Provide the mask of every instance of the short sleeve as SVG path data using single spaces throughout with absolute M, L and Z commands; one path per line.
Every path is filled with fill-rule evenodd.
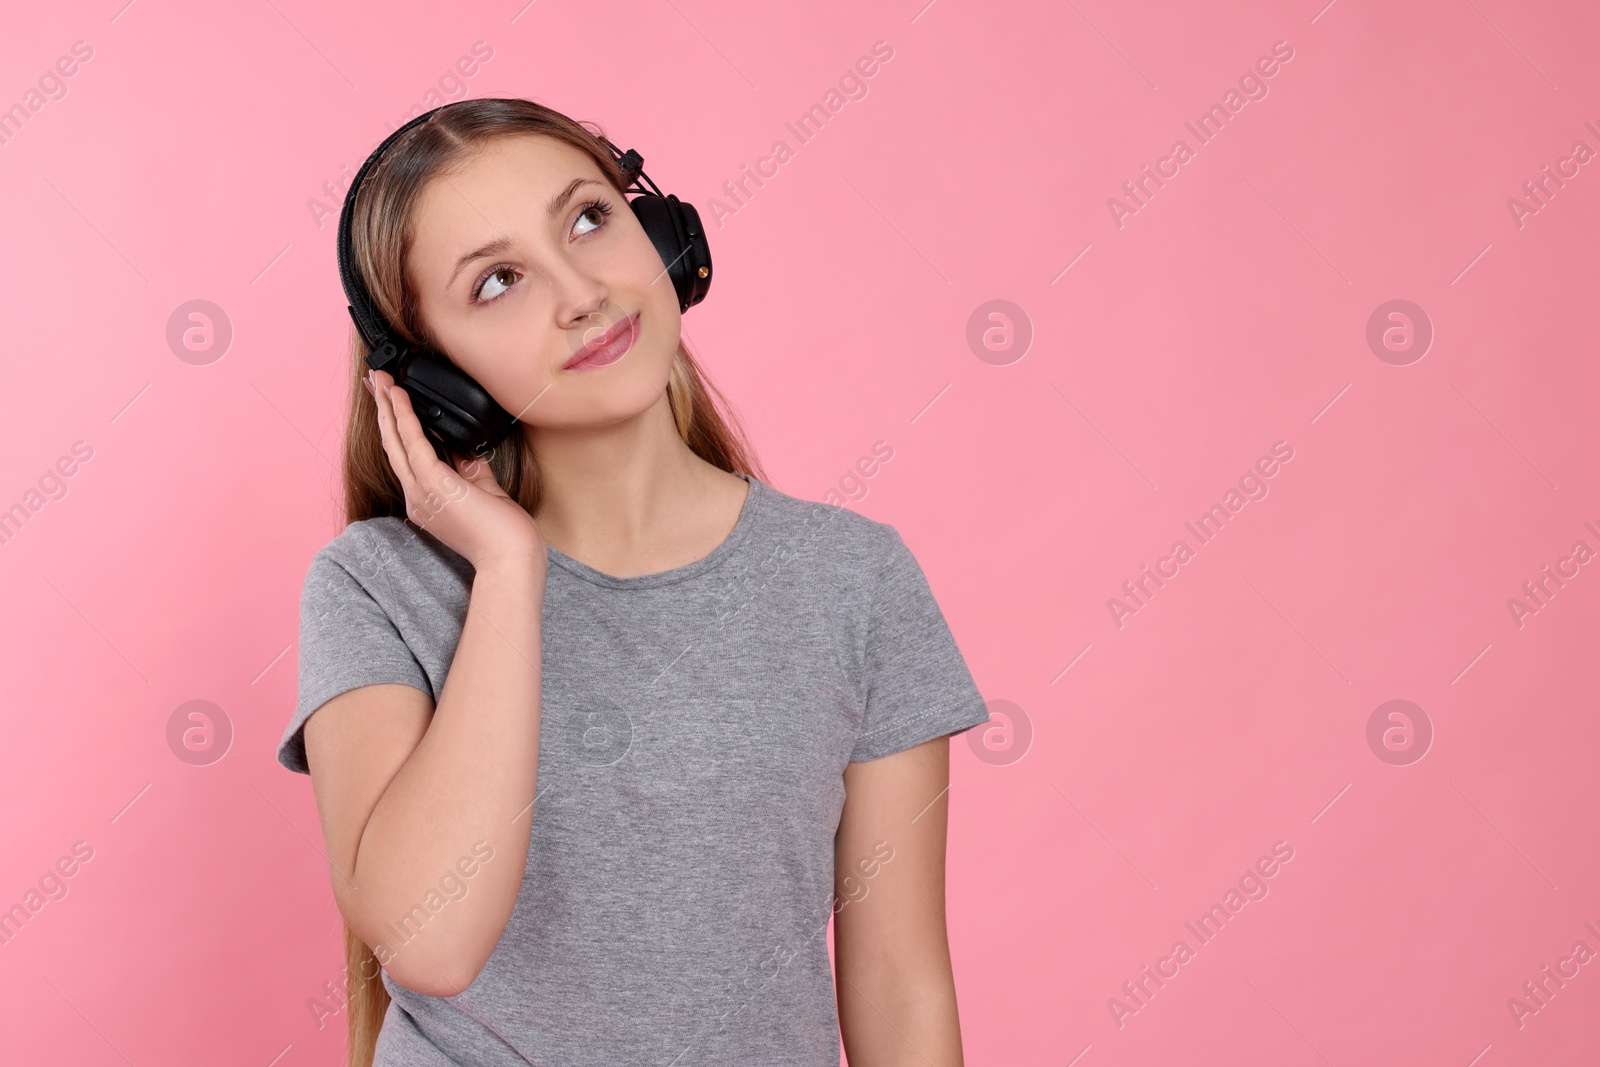
M 425 672 L 388 615 L 353 573 L 324 550 L 314 557 L 303 584 L 301 600 L 297 706 L 278 747 L 278 762 L 290 770 L 309 775 L 304 740 L 304 726 L 311 714 L 332 698 L 360 686 L 388 683 L 407 684 L 433 695 Z
M 865 658 L 865 713 L 860 733 L 850 757 L 851 762 L 878 759 L 938 737 L 963 731 L 990 720 L 987 708 L 921 568 L 897 530 L 888 526 L 890 545 L 880 573 L 867 632 Z

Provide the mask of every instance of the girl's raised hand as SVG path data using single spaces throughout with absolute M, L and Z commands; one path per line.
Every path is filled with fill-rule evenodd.
M 415 412 L 408 393 L 385 371 L 370 371 L 365 381 L 375 400 L 384 451 L 404 490 L 407 516 L 480 569 L 502 561 L 532 561 L 543 574 L 546 563 L 545 541 L 533 518 L 496 483 L 487 459 L 457 456 L 454 468 L 439 459 Z

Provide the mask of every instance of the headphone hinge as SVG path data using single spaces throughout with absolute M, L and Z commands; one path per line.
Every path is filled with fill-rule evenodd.
M 392 340 L 385 336 L 379 346 L 373 349 L 367 356 L 365 360 L 370 369 L 387 371 L 395 377 L 393 367 L 399 360 L 401 354 Z

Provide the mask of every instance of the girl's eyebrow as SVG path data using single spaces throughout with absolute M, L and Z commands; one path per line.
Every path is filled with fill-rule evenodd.
M 492 239 L 481 246 L 462 255 L 457 261 L 450 277 L 446 285 L 446 289 L 450 288 L 464 267 L 476 260 L 493 256 L 511 250 L 512 242 L 508 237 L 503 236 Z
M 586 184 L 600 185 L 600 182 L 593 179 L 580 177 L 575 179 L 570 183 L 558 194 L 550 199 L 546 206 L 547 218 L 553 220 L 562 210 L 577 190 Z
M 446 284 L 446 290 L 453 286 L 455 279 L 466 266 L 476 260 L 491 257 L 511 250 L 513 246 L 509 238 L 501 236 L 491 240 L 476 248 L 465 253 L 458 259 Z M 553 219 L 561 213 L 578 189 L 588 184 L 601 185 L 596 179 L 579 177 L 573 180 L 564 189 L 549 200 L 546 206 L 547 218 Z

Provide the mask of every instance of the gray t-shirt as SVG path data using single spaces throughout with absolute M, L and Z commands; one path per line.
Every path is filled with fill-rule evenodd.
M 845 797 L 841 776 L 848 762 L 874 759 L 989 721 L 988 712 L 919 565 L 894 527 L 836 506 L 800 500 L 749 476 L 750 489 L 732 534 L 707 556 L 669 571 L 634 577 L 611 577 L 551 548 L 542 627 L 543 676 L 537 788 L 528 858 L 515 909 L 483 971 L 462 994 L 442 999 L 417 993 L 382 975 L 393 1001 L 383 1023 L 374 1067 L 696 1065 L 838 1067 L 840 1034 L 825 932 L 834 904 L 834 839 Z M 439 698 L 460 634 L 474 570 L 465 558 L 403 519 L 388 517 L 354 522 L 315 555 L 303 587 L 298 702 L 277 754 L 282 766 L 306 774 L 303 722 L 328 699 L 362 685 L 403 682 Z M 450 902 L 430 893 L 418 921 Z

